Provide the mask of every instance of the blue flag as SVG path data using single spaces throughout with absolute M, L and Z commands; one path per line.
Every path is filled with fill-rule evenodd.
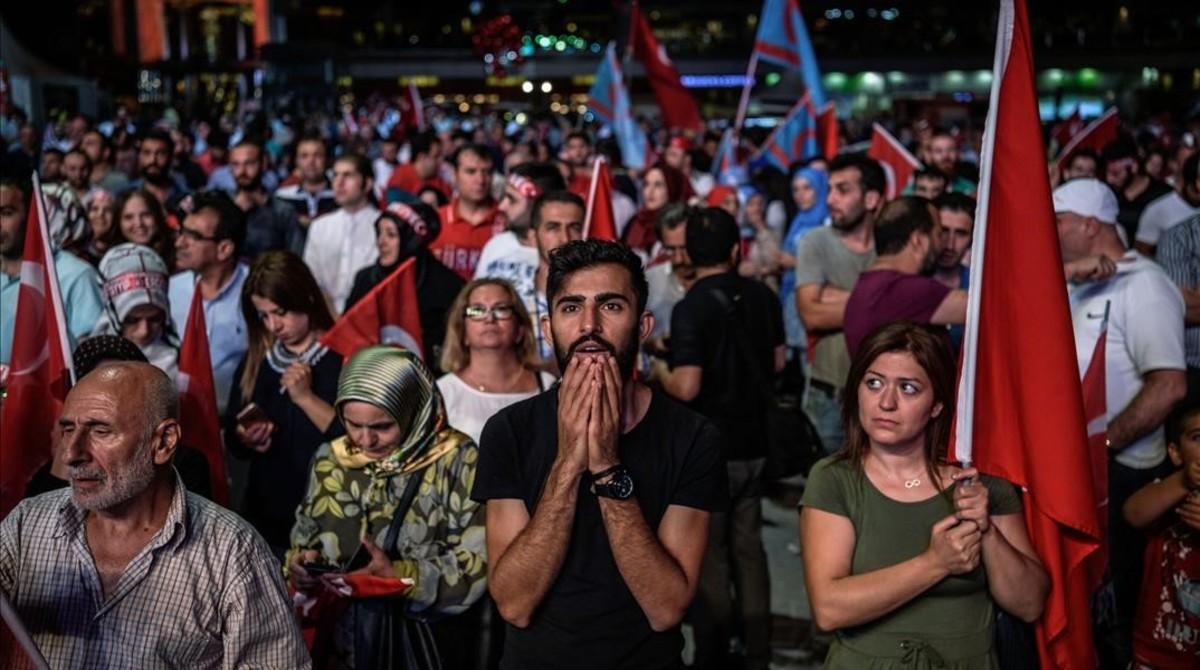
M 594 83 L 589 92 L 588 108 L 604 124 L 610 126 L 617 140 L 622 156 L 622 162 L 627 168 L 640 169 L 645 167 L 648 153 L 646 137 L 633 117 L 630 99 L 625 86 L 614 42 L 610 42 L 596 74 Z
M 818 109 L 825 105 L 826 99 L 817 62 L 805 23 L 799 9 L 798 0 L 765 0 L 759 19 L 754 49 L 760 60 L 800 71 L 813 105 Z
M 793 162 L 809 158 L 818 154 L 816 112 L 811 100 L 806 93 L 788 113 L 763 144 L 760 153 L 760 157 L 786 173 Z

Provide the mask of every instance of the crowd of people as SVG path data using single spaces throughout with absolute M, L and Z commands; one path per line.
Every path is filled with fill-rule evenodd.
M 392 102 L 378 96 L 339 117 L 317 109 L 186 122 L 174 111 L 136 118 L 123 108 L 104 122 L 63 114 L 40 131 L 15 110 L 0 127 L 0 384 L 9 372 L 25 231 L 35 194 L 43 199 L 77 377 L 52 436 L 54 459 L 29 482 L 26 499 L 0 523 L 0 585 L 52 667 L 683 668 L 681 624 L 692 628 L 688 667 L 766 669 L 771 661 L 771 580 L 762 538 L 764 497 L 773 479 L 801 489 L 799 551 L 814 627 L 827 667 L 1026 667 L 1050 582 L 1022 522 L 1023 495 L 1010 483 L 948 461 L 958 356 L 967 310 L 980 136 L 969 128 L 939 128 L 920 118 L 893 127 L 924 164 L 901 194 L 890 199 L 884 167 L 861 152 L 799 160 L 786 171 L 751 158 L 740 182 L 713 171 L 719 133 L 676 133 L 644 124 L 656 159 L 644 169 L 624 169 L 616 142 L 592 124 L 536 115 L 529 124 L 434 113 L 428 131 L 400 125 Z M 1200 121 L 1187 126 L 1129 125 L 1103 151 L 1079 150 L 1049 174 L 1081 376 L 1106 331 L 1109 577 L 1095 607 L 1096 646 L 1105 668 L 1191 668 L 1200 643 Z M 196 290 L 203 307 L 230 491 L 229 510 L 208 501 L 210 462 L 179 428 L 179 347 Z M 346 359 L 321 341 L 339 318 L 409 260 L 414 272 L 423 350 L 371 345 Z M 594 160 L 610 160 L 617 241 L 584 239 Z M 800 435 L 780 429 L 780 412 L 811 428 L 819 461 L 780 470 L 778 453 L 799 449 Z M 845 123 L 848 140 L 866 125 Z

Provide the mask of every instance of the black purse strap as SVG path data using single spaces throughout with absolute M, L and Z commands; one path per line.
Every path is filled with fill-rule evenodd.
M 769 398 L 773 397 L 773 383 L 762 373 L 761 362 L 756 361 L 751 349 L 752 344 L 740 320 L 740 313 L 733 300 L 721 289 L 715 289 L 709 293 L 727 313 L 731 330 L 736 340 L 735 347 L 749 376 L 752 387 L 759 390 L 765 397 Z
M 418 492 L 427 466 L 411 473 L 396 507 L 386 532 L 383 549 L 392 559 L 396 558 L 391 555 L 395 548 L 404 519 Z

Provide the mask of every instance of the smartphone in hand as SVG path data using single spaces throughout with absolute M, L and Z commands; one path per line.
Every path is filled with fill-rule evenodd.
M 269 417 L 263 409 L 255 403 L 252 402 L 247 405 L 237 414 L 236 419 L 237 423 L 244 429 L 248 430 L 256 424 L 263 423 L 268 424 L 272 423 Z

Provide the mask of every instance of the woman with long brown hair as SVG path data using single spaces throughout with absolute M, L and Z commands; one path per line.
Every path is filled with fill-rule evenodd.
M 444 400 L 450 425 L 478 441 L 485 422 L 500 409 L 536 394 L 553 384 L 554 376 L 537 370 L 540 362 L 528 312 L 513 286 L 507 280 L 485 278 L 471 281 L 459 293 L 448 313 L 446 335 L 442 349 L 441 367 L 448 372 L 436 381 Z
M 248 351 L 237 368 L 225 418 L 227 445 L 249 457 L 251 462 L 242 512 L 280 557 L 284 553 L 298 503 L 303 499 L 311 458 L 320 444 L 345 433 L 333 410 L 342 359 L 319 343 L 319 338 L 334 322 L 322 293 L 304 262 L 292 252 L 272 251 L 261 254 L 251 267 L 242 289 L 241 302 L 248 333 Z
M 1012 484 L 945 462 L 953 422 L 955 363 L 944 335 L 910 322 L 896 322 L 873 331 L 862 344 L 848 376 L 843 412 L 847 440 L 841 451 L 817 463 L 810 474 L 801 505 L 801 539 L 806 583 L 817 627 L 836 633 L 826 661 L 826 668 L 997 668 L 993 646 L 995 606 L 1027 622 L 1040 616 L 1049 587 L 1048 577 L 1031 545 L 1021 517 L 1021 499 Z
M 134 189 L 120 196 L 113 207 L 114 217 L 107 234 L 101 242 L 107 249 L 126 242 L 149 247 L 160 256 L 170 269 L 174 270 L 174 235 L 168 223 L 167 213 L 163 205 L 154 194 L 145 189 Z

